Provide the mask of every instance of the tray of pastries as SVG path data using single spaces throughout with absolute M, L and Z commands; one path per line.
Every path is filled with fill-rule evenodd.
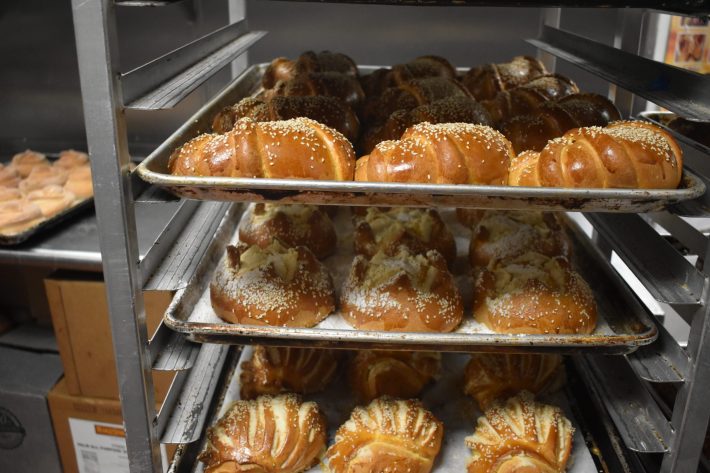
M 292 60 L 284 58 L 253 66 L 211 100 L 136 168 L 141 179 L 192 199 L 286 203 L 518 209 L 644 212 L 661 209 L 670 204 L 699 197 L 706 189 L 701 180 L 683 167 L 682 149 L 666 131 L 647 122 L 624 121 L 613 104 L 603 96 L 582 92 L 571 79 L 547 72 L 536 59 L 521 56 L 504 63 L 456 69 L 443 57 L 425 56 L 387 68 L 358 66 L 344 54 L 307 52 Z
M 360 351 L 252 346 L 245 347 L 206 438 L 194 472 L 208 473 L 253 470 L 290 473 L 307 472 L 366 472 L 417 473 L 439 472 L 500 473 L 512 471 L 581 472 L 597 471 L 595 460 L 587 446 L 565 391 L 565 367 L 561 355 L 476 354 L 472 355 L 430 352 Z
M 0 163 L 0 245 L 14 245 L 22 243 L 32 236 L 61 222 L 92 204 L 93 198 L 93 189 L 88 154 L 79 151 L 67 150 L 60 152 L 58 156 L 50 157 L 35 151 L 27 150 L 13 156 L 10 162 L 4 164 Z
M 638 114 L 639 118 L 643 119 L 662 127 L 681 140 L 694 146 L 707 154 L 710 153 L 710 122 L 706 121 L 702 122 L 698 121 L 688 120 L 671 112 L 665 111 L 645 111 Z
M 657 338 L 656 326 L 625 283 L 576 225 L 557 214 L 532 211 L 351 207 L 260 204 L 247 205 L 229 244 L 216 245 L 188 286 L 179 291 L 165 314 L 165 324 L 199 342 L 240 344 L 249 343 L 389 348 L 406 346 L 441 351 L 493 350 L 628 353 Z

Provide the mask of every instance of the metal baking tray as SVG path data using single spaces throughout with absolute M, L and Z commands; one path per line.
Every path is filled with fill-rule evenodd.
M 425 388 L 419 397 L 426 408 L 430 410 L 444 425 L 444 436 L 441 449 L 435 461 L 433 473 L 461 472 L 466 470 L 466 465 L 470 457 L 470 450 L 465 444 L 465 437 L 473 434 L 478 417 L 482 415 L 474 400 L 462 393 L 462 375 L 469 356 L 462 354 L 447 353 L 442 355 L 442 369 L 439 378 Z M 350 418 L 350 413 L 358 403 L 343 374 L 348 370 L 342 369 L 336 377 L 323 392 L 303 396 L 304 400 L 316 402 L 327 420 L 327 446 L 333 445 L 336 430 Z M 594 458 L 585 441 L 584 433 L 570 406 L 569 394 L 564 389 L 555 393 L 543 395 L 540 400 L 560 407 L 575 427 L 572 451 L 566 472 L 571 473 L 586 473 L 598 471 Z M 240 359 L 219 406 L 212 424 L 225 414 L 235 401 L 239 399 L 241 364 L 252 357 L 253 347 L 244 347 Z M 308 473 L 319 473 L 327 470 L 321 463 L 305 471 Z M 196 462 L 193 472 L 200 473 L 204 471 L 203 463 Z
M 32 227 L 25 230 L 19 233 L 8 235 L 0 233 L 0 246 L 12 246 L 20 244 L 32 237 L 40 233 L 50 229 L 63 223 L 67 220 L 87 209 L 93 207 L 93 197 L 89 197 L 84 199 L 78 200 L 71 206 L 65 209 L 61 212 L 47 219 L 41 221 Z
M 705 192 L 705 183 L 686 170 L 679 189 L 583 189 L 464 185 L 441 185 L 406 183 L 385 183 L 286 179 L 203 177 L 175 176 L 168 173 L 168 162 L 173 150 L 202 133 L 209 132 L 214 115 L 222 109 L 258 91 L 265 64 L 253 65 L 205 105 L 139 165 L 136 171 L 142 179 L 152 184 L 163 187 L 179 196 L 192 199 L 207 200 L 354 205 L 391 205 L 517 209 L 598 211 L 609 212 L 644 212 L 660 210 L 671 204 L 699 197 Z M 373 69 L 369 66 L 362 71 Z
M 710 155 L 710 148 L 680 133 L 679 132 L 668 127 L 668 123 L 678 115 L 667 111 L 645 111 L 638 114 L 639 118 L 646 120 L 662 128 L 672 134 L 677 139 L 701 151 L 706 154 Z
M 455 211 L 448 209 L 441 212 L 444 220 L 455 235 L 458 251 L 457 260 L 452 269 L 466 306 L 464 322 L 452 333 L 412 333 L 356 330 L 346 323 L 337 311 L 313 328 L 300 328 L 231 324 L 223 321 L 216 316 L 210 304 L 209 285 L 215 268 L 225 251 L 224 244 L 213 246 L 205 256 L 203 263 L 185 289 L 178 291 L 164 317 L 165 324 L 174 330 L 187 334 L 190 340 L 205 343 L 290 345 L 347 348 L 411 349 L 445 351 L 497 351 L 520 352 L 524 351 L 572 353 L 582 351 L 609 354 L 626 354 L 654 341 L 657 336 L 657 330 L 648 313 L 621 278 L 577 226 L 570 221 L 570 235 L 574 244 L 575 265 L 593 289 L 598 306 L 599 320 L 595 333 L 578 335 L 564 334 L 527 335 L 494 333 L 471 317 L 472 283 L 467 256 L 469 230 L 455 220 Z M 333 277 L 337 297 L 353 258 L 352 241 L 352 228 L 349 209 L 342 208 L 335 218 L 335 226 L 338 233 L 338 247 L 336 253 L 325 261 Z

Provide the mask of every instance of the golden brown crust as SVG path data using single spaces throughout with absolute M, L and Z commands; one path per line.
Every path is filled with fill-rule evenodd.
M 294 393 L 275 396 L 261 396 L 254 400 L 246 401 L 238 400 L 217 423 L 207 430 L 207 445 L 198 458 L 205 466 L 205 473 L 299 473 L 316 464 L 326 445 L 326 428 L 324 416 L 314 402 L 302 402 Z
M 531 186 L 591 188 L 677 188 L 681 180 L 683 162 L 682 151 L 675 140 L 667 132 L 650 123 L 622 121 L 613 123 L 606 127 L 587 127 L 570 130 L 561 137 L 550 141 L 540 153 L 530 151 L 521 154 L 511 163 L 510 185 Z
M 241 118 L 231 131 L 223 135 L 211 134 L 200 135 L 173 152 L 168 165 L 171 174 L 197 176 L 251 177 L 278 178 L 297 178 L 335 180 L 352 180 L 355 166 L 355 156 L 350 142 L 339 132 L 308 118 L 301 118 L 270 122 L 256 122 L 248 118 Z
M 306 394 L 321 391 L 331 382 L 336 375 L 340 356 L 337 350 L 305 348 L 254 346 L 252 358 L 241 365 L 242 371 L 240 377 L 240 394 L 242 399 L 252 399 L 264 394 L 277 394 L 285 392 L 292 392 L 300 394 Z
M 15 166 L 9 165 L 4 165 L 0 162 L 0 187 L 5 187 L 14 188 L 18 187 L 21 178 Z
M 268 100 L 276 96 L 324 96 L 335 97 L 351 107 L 358 108 L 366 97 L 357 78 L 335 72 L 309 72 L 296 74 L 293 78 L 276 82 L 273 87 L 264 90 L 258 97 Z
M 46 166 L 35 166 L 27 177 L 22 180 L 19 184 L 20 191 L 24 194 L 52 185 L 64 186 L 68 178 L 68 171 L 60 167 Z
M 355 407 L 349 420 L 338 429 L 334 443 L 326 453 L 326 462 L 327 470 L 332 473 L 427 473 L 431 471 L 434 461 L 440 450 L 443 434 L 443 424 L 428 411 L 416 400 L 396 400 L 385 398 L 373 400 L 367 407 Z
M 72 206 L 76 200 L 76 196 L 62 187 L 57 185 L 51 185 L 29 192 L 26 196 L 27 201 L 31 202 L 39 207 L 44 218 L 49 218 L 59 213 Z
M 513 473 L 517 472 L 542 473 L 564 473 L 571 453 L 574 430 L 570 422 L 558 407 L 544 404 L 535 401 L 530 393 L 523 391 L 518 395 L 509 399 L 504 403 L 496 402 L 486 410 L 484 416 L 479 418 L 474 434 L 466 438 L 466 444 L 472 451 L 472 456 L 467 466 L 467 473 Z
M 361 255 L 355 257 L 348 277 L 341 292 L 341 309 L 343 318 L 351 325 L 359 329 L 412 332 L 448 332 L 454 330 L 463 319 L 463 305 L 452 275 L 448 271 L 445 259 L 437 251 L 430 251 L 424 255 L 412 255 L 405 247 L 401 247 L 395 256 L 388 256 L 381 252 L 377 254 L 370 260 Z
M 477 321 L 483 323 L 495 332 L 507 333 L 540 334 L 591 333 L 595 329 L 597 317 L 596 304 L 591 290 L 581 276 L 570 268 L 569 261 L 563 257 L 550 257 L 531 251 L 507 260 L 494 260 L 486 267 L 479 270 L 474 282 L 474 315 Z
M 589 126 L 605 126 L 614 121 L 620 120 L 621 116 L 613 103 L 603 96 L 596 94 L 579 93 L 570 95 L 559 100 L 546 102 L 530 113 L 516 116 L 504 122 L 500 127 L 501 132 L 510 140 L 517 154 L 527 150 L 540 151 L 544 148 L 548 141 L 557 137 L 574 128 Z
M 53 165 L 68 170 L 77 167 L 87 165 L 89 164 L 89 157 L 86 153 L 79 151 L 68 149 L 60 152 L 58 160 Z
M 349 106 L 334 97 L 320 96 L 276 96 L 270 99 L 248 97 L 243 99 L 235 105 L 225 108 L 214 117 L 212 125 L 213 133 L 227 133 L 233 128 L 237 120 L 244 117 L 248 117 L 256 121 L 269 121 L 286 120 L 301 117 L 310 118 L 340 132 L 351 142 L 355 141 L 359 133 L 359 121 L 356 115 Z
M 34 168 L 41 167 L 48 167 L 51 165 L 44 154 L 30 150 L 25 151 L 14 155 L 11 161 L 11 165 L 17 172 L 21 178 L 26 178 Z
M 410 127 L 398 141 L 387 141 L 379 143 L 371 154 L 359 159 L 356 167 L 356 179 L 377 182 L 415 182 L 435 184 L 469 184 L 504 185 L 508 179 L 508 168 L 514 153 L 511 145 L 503 135 L 487 126 L 462 123 L 430 124 L 425 122 Z
M 359 350 L 351 362 L 349 372 L 349 381 L 351 387 L 361 401 L 369 402 L 378 397 L 385 396 L 407 399 L 417 397 L 425 386 L 432 381 L 438 375 L 441 365 L 441 354 L 432 352 L 404 351 Z
M 0 202 L 4 202 L 22 199 L 23 195 L 17 188 L 13 187 L 6 187 L 0 186 Z
M 323 259 L 331 255 L 335 251 L 337 240 L 335 229 L 332 222 L 326 213 L 315 206 L 297 204 L 289 205 L 265 204 L 253 204 L 248 207 L 243 216 L 239 228 L 239 240 L 247 244 L 255 244 L 266 248 L 275 238 L 288 247 L 304 246 L 310 249 L 318 259 Z
M 353 77 L 358 77 L 358 71 L 357 66 L 353 60 L 345 54 L 328 51 L 322 51 L 318 53 L 311 51 L 307 51 L 299 56 L 296 60 L 292 60 L 282 57 L 274 59 L 265 71 L 262 80 L 263 87 L 267 89 L 274 87 L 277 82 L 290 80 L 300 74 L 314 72 L 333 72 L 342 74 Z
M 210 287 L 211 304 L 216 314 L 227 322 L 244 324 L 301 327 L 312 327 L 328 316 L 335 308 L 332 280 L 326 269 L 306 247 L 285 248 L 276 240 L 267 247 L 241 245 L 228 247 L 226 256 L 218 268 Z
M 89 165 L 80 165 L 69 170 L 69 174 L 66 182 L 64 188 L 75 195 L 78 199 L 84 199 L 93 196 L 93 185 L 91 175 L 91 169 Z
M 36 225 L 43 220 L 42 213 L 39 207 L 32 203 L 23 199 L 21 200 L 11 200 L 0 203 L 0 234 L 7 235 L 13 235 L 18 234 Z
M 448 79 L 456 79 L 456 72 L 453 66 L 444 58 L 437 56 L 430 55 L 416 58 L 408 63 L 395 65 L 390 69 L 379 69 L 368 75 L 361 78 L 361 83 L 365 92 L 368 97 L 382 94 L 387 89 L 391 87 L 395 87 L 415 79 L 430 78 L 434 77 Z
M 469 248 L 469 259 L 473 267 L 487 266 L 493 259 L 506 259 L 513 258 L 527 251 L 534 251 L 550 257 L 561 256 L 569 259 L 571 255 L 571 244 L 564 231 L 564 227 L 554 214 L 534 211 L 488 211 L 479 221 L 473 230 Z
M 456 259 L 456 245 L 453 235 L 444 222 L 438 212 L 432 209 L 400 208 L 392 208 L 385 210 L 381 210 L 375 207 L 368 207 L 364 215 L 354 217 L 355 228 L 353 237 L 355 253 L 371 258 L 379 251 L 391 256 L 395 255 L 399 250 L 400 246 L 406 246 L 412 254 L 424 254 L 431 250 L 438 251 L 446 260 L 450 266 Z
M 523 390 L 529 391 L 535 394 L 554 391 L 560 387 L 564 378 L 562 367 L 562 356 L 555 354 L 498 354 L 476 353 L 471 355 L 471 359 L 466 367 L 464 377 L 464 392 L 475 398 L 480 407 L 484 409 L 497 399 L 504 400 Z
M 462 81 L 466 87 L 477 100 L 489 100 L 495 97 L 499 92 L 516 87 L 547 73 L 543 64 L 537 59 L 526 56 L 516 56 L 509 63 L 489 64 L 473 67 L 463 76 Z

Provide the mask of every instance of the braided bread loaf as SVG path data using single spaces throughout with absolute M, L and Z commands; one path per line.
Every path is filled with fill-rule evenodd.
M 516 87 L 547 73 L 542 63 L 534 58 L 526 56 L 516 56 L 509 63 L 487 64 L 471 68 L 462 78 L 463 83 L 476 100 L 489 100 L 494 98 L 499 92 Z
M 514 155 L 511 145 L 503 135 L 487 126 L 462 123 L 432 124 L 426 122 L 412 126 L 404 133 L 399 141 L 383 141 L 372 152 L 357 161 L 355 179 L 360 181 L 399 182 L 418 182 L 436 184 L 469 184 L 502 185 L 507 182 L 509 164 Z
M 413 79 L 418 79 L 432 77 L 438 77 L 452 79 L 456 79 L 456 72 L 454 67 L 445 59 L 441 57 L 432 55 L 418 57 L 406 64 L 398 64 L 389 69 L 385 68 L 379 69 L 368 75 L 361 78 L 361 83 L 366 94 L 369 97 L 382 94 L 387 88 L 399 86 Z
M 368 402 L 384 395 L 406 399 L 417 397 L 424 387 L 433 380 L 440 370 L 441 355 L 435 352 L 401 351 L 363 350 L 357 352 L 351 363 L 349 372 L 350 384 L 361 400 Z
M 471 355 L 471 359 L 466 367 L 464 377 L 464 392 L 475 398 L 481 408 L 486 408 L 496 399 L 505 399 L 522 390 L 526 390 L 536 394 L 547 391 L 553 391 L 559 387 L 563 379 L 563 373 L 561 369 L 562 357 L 556 354 L 498 354 L 476 353 Z
M 199 455 L 199 460 L 205 464 L 205 473 L 236 473 L 240 472 L 261 473 L 299 473 L 316 464 L 326 445 L 326 427 L 324 418 L 315 402 L 302 402 L 294 393 L 276 396 L 261 396 L 254 400 L 246 401 L 237 401 L 223 417 L 213 426 L 208 429 L 206 449 Z
M 365 407 L 355 407 L 349 420 L 337 430 L 334 444 L 326 451 L 327 470 L 333 473 L 427 473 L 431 471 L 434 460 L 440 450 L 443 434 L 443 425 L 416 400 L 396 400 L 385 398 L 378 398 Z
M 359 120 L 351 108 L 337 98 L 325 96 L 275 96 L 270 99 L 256 98 L 251 97 L 243 99 L 238 103 L 222 110 L 213 118 L 212 129 L 216 133 L 227 133 L 233 128 L 237 120 L 244 117 L 248 117 L 258 122 L 269 121 L 285 120 L 301 117 L 309 118 L 323 124 L 340 132 L 352 142 L 356 139 L 359 133 Z
M 337 351 L 324 349 L 281 347 L 254 346 L 252 358 L 242 363 L 242 371 L 240 377 L 241 399 L 252 399 L 263 394 L 278 394 L 284 392 L 294 392 L 300 394 L 306 394 L 321 391 L 332 381 L 337 372 L 339 356 Z
M 356 64 L 351 58 L 344 54 L 327 51 L 322 51 L 318 53 L 311 51 L 307 51 L 299 56 L 296 60 L 292 60 L 282 57 L 274 59 L 265 71 L 262 80 L 263 87 L 267 89 L 274 87 L 277 82 L 290 80 L 300 74 L 314 72 L 333 72 L 342 74 L 353 77 L 357 77 L 358 71 Z
M 683 162 L 682 151 L 671 135 L 660 128 L 648 122 L 614 122 L 605 128 L 589 127 L 570 130 L 561 137 L 550 141 L 541 152 L 527 151 L 516 157 L 510 165 L 509 185 L 528 186 L 596 188 L 677 188 L 681 180 Z
M 278 81 L 270 88 L 266 89 L 260 94 L 260 98 L 269 99 L 275 96 L 328 96 L 337 98 L 352 107 L 358 107 L 364 99 L 365 95 L 357 78 L 336 72 L 308 72 L 298 74 L 287 80 Z
M 296 178 L 338 180 L 353 180 L 355 156 L 352 146 L 345 137 L 333 129 L 307 118 L 270 122 L 256 122 L 249 118 L 238 119 L 232 130 L 224 134 L 206 134 L 198 136 L 173 152 L 169 161 L 168 168 L 172 174 L 194 176 L 253 177 L 278 178 Z
M 573 94 L 556 101 L 550 101 L 544 103 L 531 113 L 516 116 L 500 125 L 500 130 L 511 142 L 517 153 L 527 150 L 541 151 L 549 140 L 563 135 L 566 131 L 583 126 L 605 126 L 614 121 L 620 120 L 620 115 L 614 104 L 604 97 L 597 94 Z
M 473 453 L 467 467 L 468 473 L 509 473 L 516 472 L 561 473 L 565 471 L 571 453 L 574 428 L 558 407 L 536 402 L 530 393 L 524 391 L 502 403 L 497 402 L 485 410 L 484 416 L 480 417 L 473 435 L 466 438 L 466 443 Z
M 541 76 L 515 88 L 499 92 L 493 99 L 481 102 L 483 106 L 487 109 L 494 123 L 500 123 L 519 115 L 530 113 L 548 101 L 555 101 L 580 91 L 574 82 L 567 78 L 558 74 Z

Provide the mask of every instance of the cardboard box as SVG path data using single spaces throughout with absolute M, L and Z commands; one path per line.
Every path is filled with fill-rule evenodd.
M 62 380 L 53 388 L 48 397 L 54 431 L 64 473 L 129 473 L 124 430 L 120 403 L 116 400 L 70 395 L 66 381 Z M 163 467 L 167 468 L 169 459 L 174 453 L 174 448 L 163 449 Z
M 107 304 L 104 284 L 99 275 L 83 273 L 57 273 L 44 281 L 60 355 L 64 365 L 67 390 L 71 395 L 114 399 L 118 399 L 118 388 Z M 145 296 L 145 308 L 148 333 L 153 335 L 174 295 L 170 292 L 147 292 Z M 164 399 L 175 373 L 154 371 L 153 376 L 156 400 Z
M 47 397 L 50 390 L 61 376 L 62 370 L 61 360 L 57 354 L 39 353 L 0 346 L 0 415 L 0 471 L 18 473 L 61 473 L 59 457 L 55 443 Z

